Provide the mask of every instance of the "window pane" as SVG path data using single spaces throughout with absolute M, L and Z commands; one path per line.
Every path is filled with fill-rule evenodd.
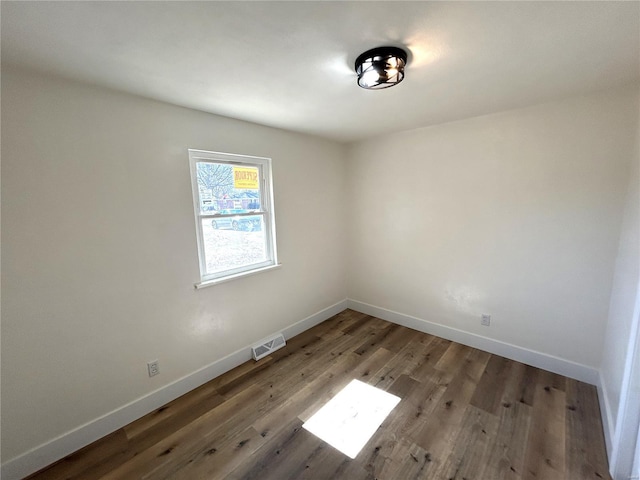
M 224 271 L 260 263 L 268 260 L 265 231 L 261 215 L 237 216 L 217 218 L 201 218 L 206 269 L 206 274 L 210 275 Z
M 213 284 L 226 278 L 277 264 L 277 258 L 271 182 L 271 159 L 267 158 L 189 149 L 199 250 L 201 285 Z
M 260 171 L 258 167 L 250 166 L 241 166 L 222 163 L 204 162 L 197 162 L 196 167 L 196 172 L 198 187 L 200 214 L 223 213 L 240 213 L 260 209 Z

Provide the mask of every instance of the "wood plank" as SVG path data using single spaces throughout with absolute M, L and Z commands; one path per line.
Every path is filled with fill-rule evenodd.
M 365 357 L 375 352 L 378 348 L 382 348 L 382 344 L 388 342 L 389 338 L 401 330 L 402 326 L 390 324 L 385 328 L 373 330 L 367 335 L 367 339 L 358 346 L 355 351 L 358 355 Z
M 227 372 L 216 378 L 207 384 L 208 388 L 214 388 L 218 393 L 223 392 L 224 387 L 228 385 L 240 382 L 271 365 L 274 361 L 273 356 L 268 356 L 257 362 L 246 362 L 239 366 Z
M 343 457 L 343 461 L 339 463 L 337 469 L 327 476 L 309 476 L 309 478 L 314 480 L 325 479 L 335 479 L 364 480 L 378 480 L 369 472 L 362 467 L 358 461 L 349 459 L 348 457 Z
M 249 461 L 258 449 L 267 443 L 267 439 L 250 427 L 240 433 L 238 437 L 217 436 L 213 438 L 206 438 L 198 444 L 197 448 L 189 449 L 185 454 L 171 462 L 164 465 L 141 478 L 146 480 L 167 479 L 202 480 L 224 479 L 235 469 Z
M 499 422 L 495 415 L 476 407 L 469 405 L 466 410 L 462 422 L 462 426 L 451 447 L 451 452 L 441 469 L 439 476 L 443 478 L 465 479 L 478 478 L 492 478 L 484 474 L 497 433 Z
M 416 366 L 411 372 L 412 377 L 420 381 L 426 378 L 421 374 L 424 372 L 432 372 L 450 346 L 452 342 L 432 336 L 425 336 L 430 338 L 430 342 L 423 341 L 419 342 L 424 346 L 424 350 L 420 351 L 422 356 Z M 421 337 L 420 340 L 424 340 Z
M 341 452 L 329 445 L 321 442 L 315 450 L 305 459 L 304 468 L 299 468 L 294 472 L 288 473 L 292 479 L 299 480 L 311 480 L 341 478 L 362 478 L 366 473 L 360 469 L 356 461 L 350 459 Z M 336 477 L 334 473 L 339 469 L 343 469 L 345 476 L 340 477 Z M 354 470 L 358 472 L 354 474 Z
M 245 462 L 226 477 L 232 479 L 250 480 L 257 479 L 261 480 L 295 478 L 282 471 L 293 470 L 303 462 L 321 443 L 319 439 L 302 428 L 302 421 L 296 418 L 284 427 L 270 442 L 257 451 L 251 461 Z
M 348 384 L 351 380 L 356 379 L 366 383 L 369 377 L 376 374 L 389 359 L 393 357 L 392 353 L 384 349 L 379 349 L 368 357 L 363 360 L 361 356 L 353 352 L 348 355 L 348 362 L 342 363 L 338 365 L 335 371 L 329 372 L 328 376 L 331 381 L 327 383 L 325 388 L 319 389 L 314 389 L 315 401 L 307 408 L 299 414 L 299 418 L 306 421 L 326 403 Z
M 410 423 L 414 409 L 406 408 L 411 394 L 422 385 L 407 375 L 402 375 L 389 387 L 389 393 L 397 396 L 401 399 L 399 404 L 394 408 L 378 430 L 364 447 L 358 457 L 359 461 L 367 471 L 377 478 L 381 478 L 385 469 L 393 456 L 397 455 L 398 442 L 403 436 L 403 426 Z
M 597 394 L 596 387 L 571 379 L 567 379 L 566 405 L 566 468 L 568 480 L 599 479 L 610 479 L 607 466 L 607 459 L 599 406 L 597 400 Z
M 450 342 L 445 352 L 434 366 L 435 369 L 454 374 L 461 370 L 465 361 L 465 360 L 472 350 L 470 347 L 461 344 Z
M 414 480 L 431 479 L 436 479 L 436 470 L 439 464 L 434 462 L 432 455 L 418 445 L 407 440 L 403 439 L 399 444 L 394 454 L 393 460 L 385 465 L 386 469 L 383 469 L 381 478 Z
M 419 342 L 412 341 L 408 341 L 400 351 L 376 373 L 376 376 L 369 379 L 370 384 L 378 388 L 385 390 L 404 374 L 409 374 L 413 371 L 419 369 L 421 365 L 421 361 L 425 356 L 425 351 L 427 347 Z
M 223 427 L 229 433 L 241 428 L 237 425 L 243 421 L 243 417 L 239 417 L 234 413 L 239 411 L 252 412 L 257 412 L 261 406 L 263 410 L 268 402 L 264 391 L 258 387 L 253 386 L 248 388 L 238 395 L 216 407 L 190 424 L 172 433 L 168 432 L 167 436 L 159 442 L 119 466 L 104 476 L 103 479 L 141 478 L 150 475 L 163 468 L 165 464 L 179 460 L 191 450 L 201 444 L 203 438 L 213 435 Z
M 476 387 L 474 382 L 462 376 L 457 376 L 449 385 L 438 401 L 434 408 L 425 418 L 418 432 L 412 436 L 414 443 L 423 448 L 435 460 L 444 461 L 449 453 L 452 445 L 460 430 L 467 407 Z
M 341 376 L 335 374 L 338 370 L 346 368 L 354 368 L 358 362 L 358 357 L 353 354 L 341 356 L 341 361 L 333 365 L 331 370 L 323 375 L 314 382 L 304 385 L 287 398 L 283 400 L 280 404 L 265 415 L 259 418 L 254 422 L 253 427 L 262 434 L 266 436 L 271 435 L 279 429 L 282 425 L 290 423 L 295 418 L 301 415 L 306 422 L 304 411 L 313 411 L 313 409 L 323 400 L 318 397 L 317 391 L 324 391 L 329 395 L 342 389 L 346 384 L 346 380 Z
M 389 335 L 384 337 L 379 343 L 379 347 L 390 351 L 396 353 L 400 352 L 412 339 L 415 335 L 415 331 L 395 324 L 396 328 Z
M 502 402 L 513 404 L 517 402 L 522 403 L 529 406 L 533 406 L 534 394 L 538 376 L 538 369 L 512 360 L 511 364 L 510 373 L 503 391 Z
M 367 315 L 354 311 L 345 311 L 318 325 L 311 330 L 317 335 L 321 337 L 325 340 L 331 340 L 339 337 L 345 334 L 345 330 L 350 327 L 355 323 L 365 317 Z
M 472 398 L 470 404 L 487 412 L 493 414 L 498 412 L 503 395 L 504 389 L 506 388 L 508 379 L 511 377 L 511 369 L 513 362 L 505 358 L 493 355 L 490 359 L 485 369 Z
M 441 407 L 442 403 L 446 403 L 442 399 L 449 386 L 428 381 L 418 382 L 417 386 L 408 392 L 401 402 L 403 410 L 403 417 L 405 420 L 398 429 L 400 435 L 405 436 L 414 444 L 413 439 L 418 437 L 426 426 L 427 422 L 434 419 L 436 415 L 436 410 Z
M 176 431 L 197 420 L 202 416 L 207 414 L 225 401 L 223 397 L 217 394 L 213 394 L 203 391 L 201 395 L 187 399 L 177 399 L 177 403 L 167 410 L 158 413 L 161 415 L 167 412 L 172 412 L 160 422 L 144 425 L 145 428 L 136 428 L 138 423 L 124 427 L 125 432 L 129 441 L 128 449 L 134 456 L 166 438 L 168 432 Z
M 485 477 L 497 480 L 521 480 L 524 469 L 525 454 L 531 418 L 531 407 L 522 402 L 512 402 L 503 401 L 499 413 L 499 422 L 489 458 L 484 473 Z
M 416 445 L 420 446 L 430 455 L 432 460 L 441 465 L 451 451 L 451 445 L 462 427 L 462 422 L 469 403 L 490 357 L 487 353 L 468 347 L 464 349 L 448 349 L 446 353 L 455 352 L 456 357 L 444 355 L 445 362 L 438 362 L 437 367 L 448 371 L 455 370 L 460 372 L 448 385 L 431 412 L 425 418 L 419 431 L 410 435 Z
M 372 322 L 376 319 L 373 317 L 368 315 L 364 315 L 358 319 L 350 325 L 342 330 L 344 335 L 357 336 L 361 338 L 366 337 L 366 332 L 370 332 L 380 328 L 379 324 L 375 324 Z
M 566 384 L 567 378 L 552 372 L 542 370 L 538 369 L 537 376 L 537 381 L 545 387 L 552 388 L 564 392 L 566 391 Z
M 526 480 L 543 479 L 547 480 L 561 480 L 565 478 L 565 414 L 566 406 L 565 393 L 546 384 L 548 382 L 539 382 L 536 387 L 526 451 L 525 466 L 521 477 Z
M 385 389 L 392 384 L 402 375 L 407 374 L 419 381 L 424 381 L 428 380 L 438 383 L 448 383 L 454 375 L 432 368 L 438 362 L 449 346 L 450 342 L 441 342 L 433 337 L 429 337 L 434 340 L 423 344 L 419 341 L 411 340 L 406 342 L 403 348 L 399 350 L 396 356 L 385 365 L 383 369 L 379 372 L 377 378 L 370 380 L 370 383 L 378 388 Z

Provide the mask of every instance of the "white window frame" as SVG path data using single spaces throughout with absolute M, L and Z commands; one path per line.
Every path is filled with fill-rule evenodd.
M 200 282 L 195 284 L 196 288 L 205 287 L 248 275 L 265 271 L 278 267 L 276 243 L 275 218 L 273 207 L 273 196 L 271 162 L 271 158 L 208 151 L 202 150 L 188 149 L 189 157 L 197 238 L 200 273 Z M 258 168 L 260 181 L 260 210 L 245 214 L 252 216 L 262 216 L 262 227 L 265 238 L 266 261 L 247 265 L 214 273 L 207 273 L 202 226 L 202 220 L 208 218 L 212 219 L 229 216 L 237 216 L 238 214 L 223 215 L 214 213 L 202 213 L 200 206 L 200 196 L 197 178 L 197 164 L 202 162 L 207 163 L 223 163 L 232 165 Z

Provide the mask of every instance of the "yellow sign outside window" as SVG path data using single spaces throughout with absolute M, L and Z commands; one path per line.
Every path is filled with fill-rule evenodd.
M 239 189 L 259 189 L 258 169 L 250 167 L 235 167 L 234 165 L 233 170 L 234 184 L 234 188 Z

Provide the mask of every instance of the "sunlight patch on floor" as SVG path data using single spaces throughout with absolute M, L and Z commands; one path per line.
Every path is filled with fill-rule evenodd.
M 302 426 L 304 428 L 351 458 L 355 458 L 360 451 L 400 400 L 400 398 L 375 387 L 353 379 L 349 384 L 327 403 Z

